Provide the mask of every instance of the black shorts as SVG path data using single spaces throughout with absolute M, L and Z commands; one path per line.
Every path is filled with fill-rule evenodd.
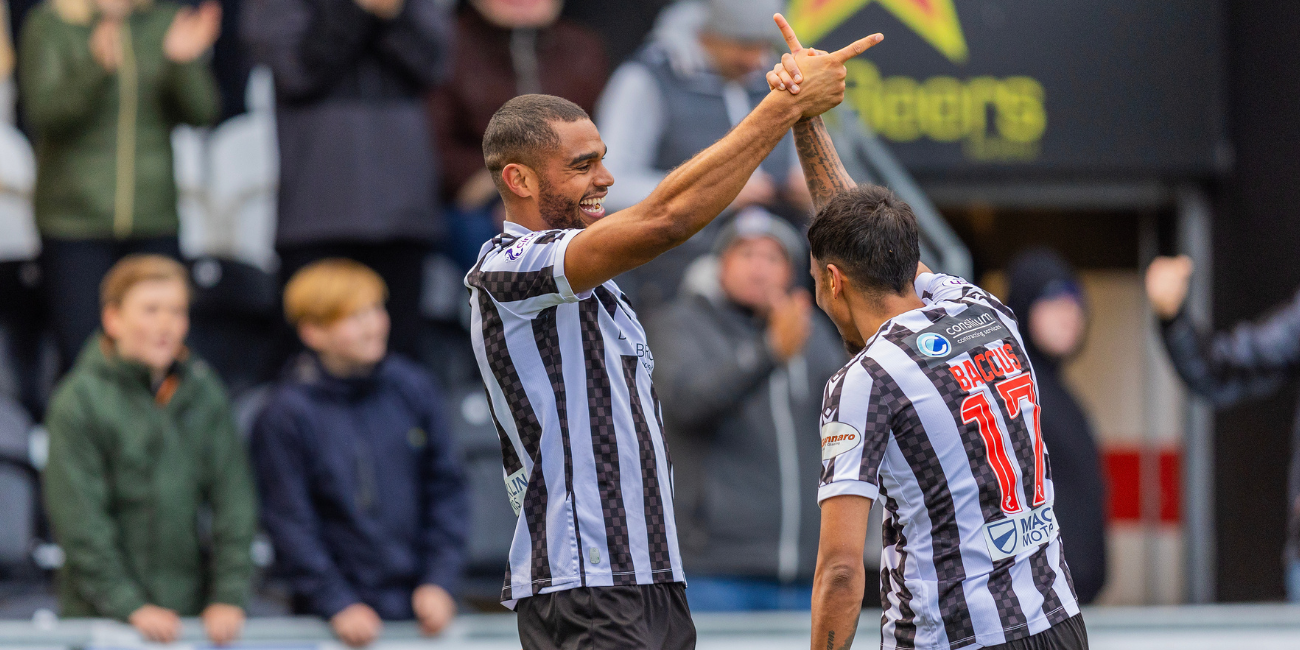
M 696 643 L 696 633 L 685 595 L 685 586 L 681 582 L 665 584 L 578 588 L 521 598 L 516 607 L 520 640 L 524 650 L 585 650 L 589 649 L 666 650 L 694 650 Z
M 1077 614 L 1044 631 L 1025 638 L 994 646 L 987 646 L 984 650 L 1088 650 L 1088 642 L 1086 630 L 1081 614 Z

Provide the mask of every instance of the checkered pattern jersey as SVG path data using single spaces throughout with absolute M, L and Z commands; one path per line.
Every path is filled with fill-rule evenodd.
M 484 245 L 476 265 L 466 276 L 472 308 L 472 342 L 501 444 L 506 485 L 526 486 L 514 503 L 518 514 L 501 601 L 511 605 L 520 598 L 578 587 L 649 584 L 684 581 L 673 510 L 670 459 L 662 433 L 662 413 L 652 382 L 653 360 L 640 322 L 613 280 L 576 295 L 564 275 L 565 250 L 580 230 L 531 231 L 507 222 L 505 232 Z
M 1080 612 L 1059 537 L 1020 549 L 1014 556 L 995 559 L 984 529 L 1007 530 L 1009 516 L 1031 510 L 1031 505 L 1050 504 L 1053 492 L 1045 447 L 1035 448 L 1036 382 L 1013 314 L 995 298 L 958 277 L 926 273 L 916 278 L 916 291 L 926 305 L 886 321 L 861 352 L 828 381 L 824 396 L 822 473 L 818 501 L 849 493 L 880 501 L 884 509 L 881 568 L 882 648 L 936 649 L 977 648 L 1013 641 L 1045 630 Z M 993 335 L 962 348 L 958 323 L 989 322 Z M 977 404 L 984 404 L 986 430 L 995 432 L 1003 454 L 991 452 L 975 410 L 966 410 L 972 396 Z M 915 342 L 922 332 L 959 332 L 939 343 L 931 335 L 927 356 Z M 998 391 L 1007 381 L 1021 389 L 1010 406 Z M 990 456 L 1004 457 L 1001 486 Z M 851 449 L 852 435 L 844 436 L 846 424 L 862 436 Z M 1036 483 L 1035 455 L 1041 457 L 1041 479 Z

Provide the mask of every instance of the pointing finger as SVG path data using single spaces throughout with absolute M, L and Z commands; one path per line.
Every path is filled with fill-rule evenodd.
M 786 43 L 792 53 L 797 53 L 803 49 L 791 26 L 782 14 L 778 13 L 774 15 L 774 19 L 781 32 Z
M 865 51 L 883 40 L 883 35 L 878 33 L 858 40 L 851 44 L 829 55 L 835 58 L 836 62 L 843 63 Z

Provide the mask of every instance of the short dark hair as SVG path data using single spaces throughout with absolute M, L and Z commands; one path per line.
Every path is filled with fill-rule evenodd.
M 904 294 L 915 278 L 920 257 L 919 244 L 919 228 L 912 208 L 888 189 L 880 186 L 865 184 L 835 195 L 815 216 L 808 232 L 811 255 L 823 264 L 833 263 L 840 267 L 855 285 L 869 294 Z
M 568 123 L 590 119 L 587 113 L 578 105 L 564 98 L 542 94 L 526 94 L 514 98 L 505 103 L 492 117 L 486 129 L 483 139 L 483 152 L 486 165 L 495 180 L 499 182 L 502 170 L 507 164 L 523 164 L 535 168 L 541 154 L 558 148 L 560 143 L 558 135 L 551 126 L 552 121 Z

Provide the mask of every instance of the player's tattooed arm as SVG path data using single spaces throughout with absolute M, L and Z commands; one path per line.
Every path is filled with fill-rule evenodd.
M 815 210 L 820 210 L 837 193 L 854 188 L 856 184 L 843 165 L 821 116 L 799 120 L 793 128 L 796 147 L 809 190 L 812 196 Z
M 812 627 L 811 650 L 837 650 L 851 648 L 860 616 L 865 586 L 865 570 L 863 559 L 867 523 L 872 501 L 856 495 L 842 495 L 829 498 L 822 502 L 822 519 L 812 601 Z

